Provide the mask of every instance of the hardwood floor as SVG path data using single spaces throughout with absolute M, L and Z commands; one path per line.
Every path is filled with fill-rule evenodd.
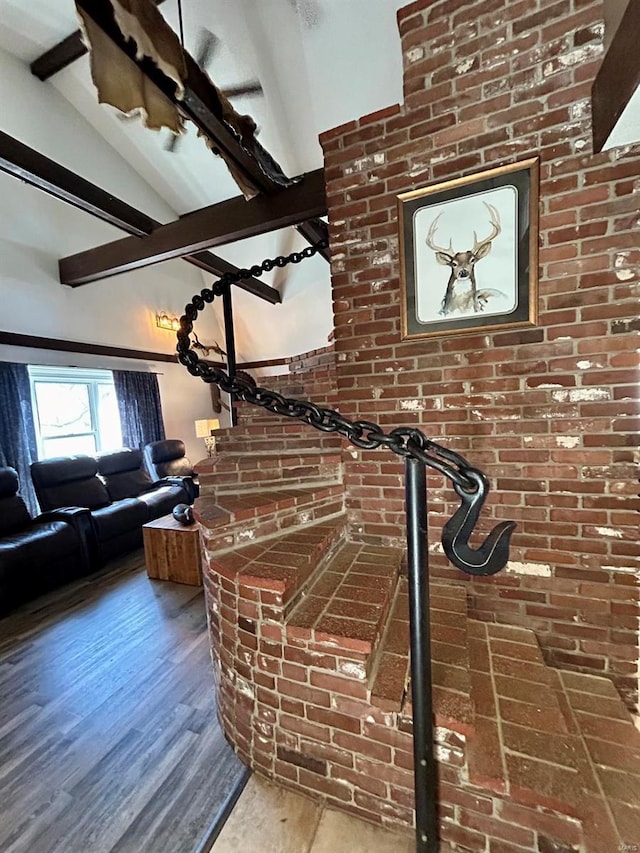
M 141 551 L 112 565 L 109 569 L 38 600 L 0 621 L 0 851 L 11 853 L 195 853 L 222 803 L 245 770 L 223 737 L 217 721 L 202 588 L 147 579 Z

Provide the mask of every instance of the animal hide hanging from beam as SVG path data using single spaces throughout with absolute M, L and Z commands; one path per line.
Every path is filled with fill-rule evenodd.
M 85 42 L 89 50 L 92 79 L 97 90 L 99 103 L 106 103 L 128 115 L 139 113 L 146 127 L 157 131 L 165 127 L 177 134 L 183 132 L 184 122 L 177 108 L 112 41 L 81 8 L 77 8 Z M 133 39 L 136 43 L 138 56 L 146 55 L 157 65 L 160 70 L 176 84 L 178 94 L 183 95 L 186 72 L 182 49 L 178 40 L 165 22 L 155 5 L 140 4 L 137 0 L 110 0 L 116 22 L 124 36 Z M 149 8 L 153 10 L 154 16 L 149 14 Z
M 146 127 L 156 130 L 167 128 L 175 134 L 184 132 L 184 120 L 178 108 L 104 32 L 82 8 L 76 6 L 85 42 L 89 50 L 92 79 L 97 90 L 99 103 L 107 103 L 128 115 L 139 113 Z M 187 74 L 187 68 L 183 49 L 178 38 L 168 25 L 154 3 L 144 0 L 108 0 L 113 10 L 115 21 L 123 36 L 136 42 L 136 58 L 146 57 L 151 60 L 163 74 L 176 84 L 176 100 L 183 98 Z M 222 119 L 235 134 L 267 157 L 268 172 L 281 186 L 290 183 L 289 179 L 279 180 L 277 166 L 255 139 L 255 124 L 251 118 L 237 113 L 223 93 L 209 81 L 220 107 Z M 205 136 L 205 140 L 210 149 L 224 159 L 234 179 L 248 200 L 258 194 L 256 189 L 216 145 L 216 141 Z

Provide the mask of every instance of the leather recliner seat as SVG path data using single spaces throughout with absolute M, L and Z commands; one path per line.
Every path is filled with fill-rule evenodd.
M 104 483 L 98 476 L 97 461 L 94 457 L 79 455 L 71 457 L 59 457 L 36 462 L 31 465 L 32 480 L 41 507 L 46 511 L 67 506 L 87 507 L 90 511 L 97 545 L 96 563 L 101 564 L 113 557 L 140 547 L 142 540 L 142 525 L 149 519 L 146 505 L 134 498 L 113 501 Z
M 149 521 L 170 513 L 178 503 L 189 503 L 189 495 L 179 479 L 167 478 L 154 481 L 142 467 L 142 450 L 122 449 L 122 450 L 101 454 L 97 458 L 98 471 L 104 482 L 111 500 L 115 502 L 134 498 L 145 505 L 147 514 L 145 521 Z
M 147 471 L 153 480 L 158 480 L 169 477 L 175 480 L 181 480 L 184 487 L 190 496 L 190 504 L 199 494 L 199 485 L 192 464 L 186 456 L 185 445 L 181 439 L 165 439 L 165 440 L 149 443 L 144 448 L 144 463 Z

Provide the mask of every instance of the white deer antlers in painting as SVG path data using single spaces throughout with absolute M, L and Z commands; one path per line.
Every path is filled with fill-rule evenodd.
M 427 246 L 434 251 L 437 262 L 450 267 L 451 271 L 439 313 L 445 316 L 455 309 L 468 310 L 472 307 L 474 312 L 480 312 L 483 308 L 488 296 L 478 292 L 475 273 L 475 264 L 490 253 L 493 241 L 502 232 L 499 214 L 496 208 L 487 202 L 483 202 L 489 213 L 491 232 L 489 236 L 479 242 L 475 231 L 473 232 L 474 243 L 473 250 L 454 252 L 451 239 L 447 249 L 434 243 L 438 222 L 442 213 L 438 215 L 430 226 L 426 239 Z M 454 291 L 457 282 L 469 283 L 470 289 L 464 297 Z

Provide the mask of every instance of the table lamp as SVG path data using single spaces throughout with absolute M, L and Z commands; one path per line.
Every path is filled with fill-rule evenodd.
M 220 423 L 218 419 L 202 419 L 195 421 L 195 432 L 197 437 L 203 438 L 206 446 L 208 457 L 211 458 L 214 454 L 216 446 L 216 438 L 212 433 L 220 427 Z

